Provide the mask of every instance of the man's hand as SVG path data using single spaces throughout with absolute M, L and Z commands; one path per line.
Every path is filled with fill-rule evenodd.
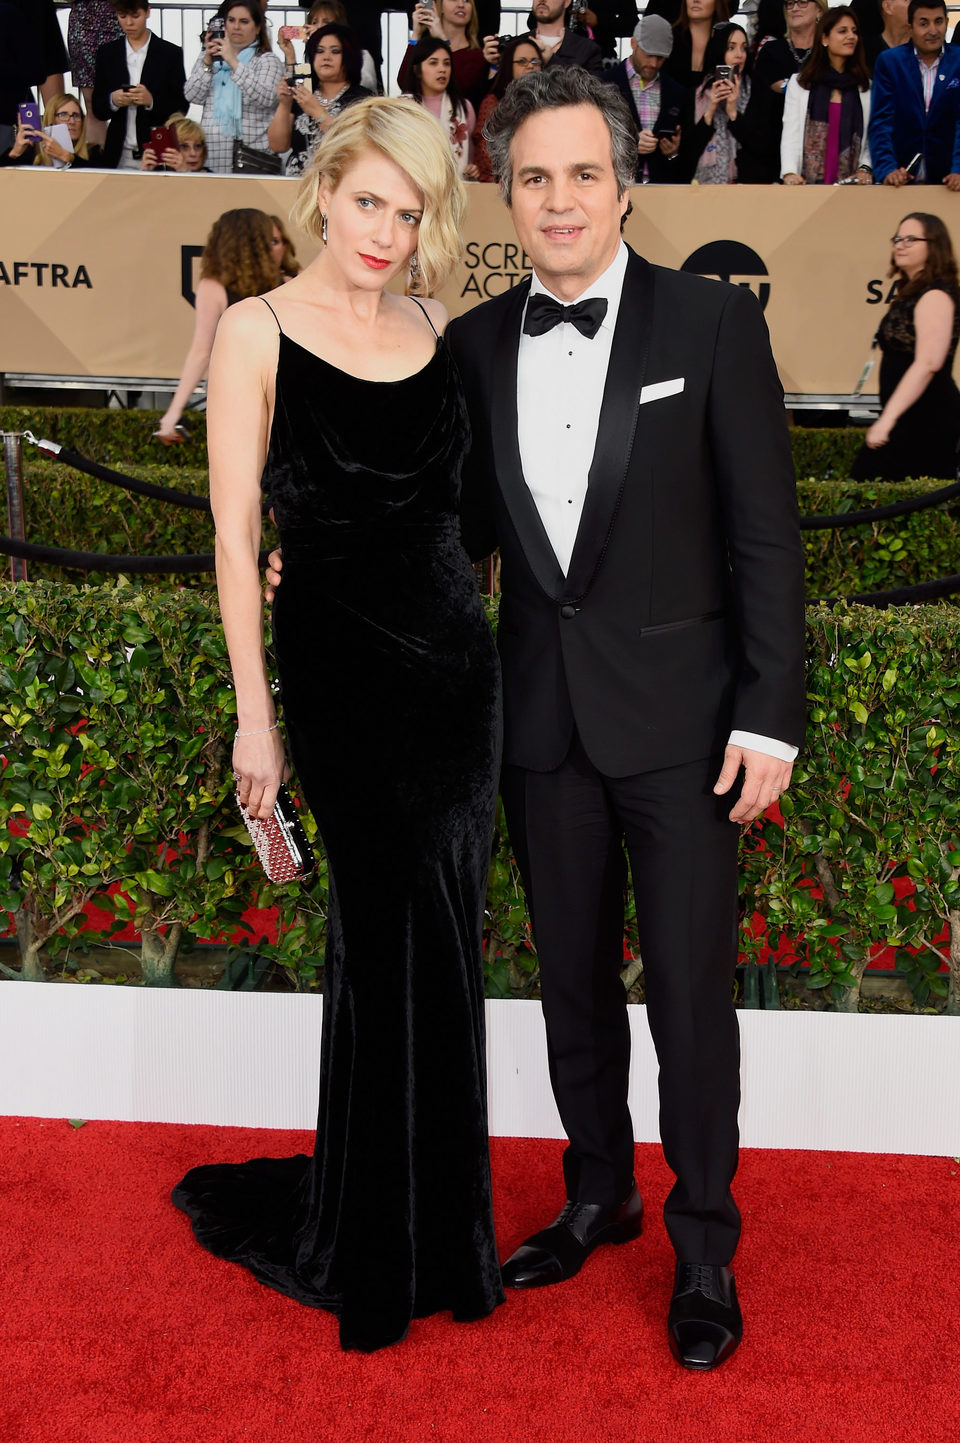
M 747 825 L 767 810 L 789 786 L 793 764 L 761 752 L 729 744 L 725 749 L 724 762 L 713 792 L 718 795 L 728 792 L 736 780 L 742 764 L 745 773 L 741 796 L 729 814 L 730 821 Z
M 153 104 L 153 98 L 151 92 L 142 84 L 138 84 L 128 93 L 129 103 L 133 104 L 139 107 L 152 108 Z
M 658 141 L 652 130 L 646 129 L 641 129 L 638 135 L 638 153 L 642 155 L 650 154 L 657 149 Z
M 679 127 L 673 136 L 661 136 L 659 142 L 659 147 L 661 152 L 665 157 L 669 158 L 675 155 L 679 149 L 681 138 L 681 128 Z
M 276 588 L 281 584 L 282 578 L 281 574 L 282 568 L 282 554 L 279 548 L 269 552 L 266 573 L 267 587 L 265 593 L 265 598 L 268 604 L 272 605 L 275 597 Z
M 884 177 L 883 184 L 895 187 L 899 187 L 912 182 L 913 178 L 912 173 L 905 168 L 901 167 L 890 172 Z
M 944 177 L 943 183 L 948 189 L 954 192 L 960 191 L 960 174 L 952 173 Z

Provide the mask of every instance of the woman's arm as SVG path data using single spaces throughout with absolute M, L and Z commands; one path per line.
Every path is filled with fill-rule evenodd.
M 780 151 L 781 161 L 781 177 L 785 183 L 802 184 L 802 143 L 809 93 L 797 84 L 796 77 L 791 76 L 784 94 L 784 109 Z
M 267 131 L 267 142 L 273 152 L 281 154 L 290 148 L 292 135 L 293 123 L 292 107 L 293 103 L 293 91 L 284 79 L 277 88 L 278 102 Z
M 210 469 L 210 498 L 216 529 L 216 571 L 221 614 L 236 691 L 238 733 L 253 733 L 236 739 L 232 759 L 239 781 L 240 799 L 254 816 L 269 817 L 284 773 L 284 747 L 275 726 L 276 714 L 267 671 L 263 637 L 263 611 L 258 562 L 261 537 L 260 479 L 266 455 L 269 417 L 268 379 L 276 360 L 277 332 L 264 307 L 262 320 L 252 302 L 236 306 L 226 318 L 210 364 L 207 438 Z
M 916 339 L 913 361 L 900 380 L 877 421 L 868 429 L 865 442 L 872 449 L 886 444 L 897 421 L 924 393 L 933 377 L 944 365 L 951 345 L 955 307 L 953 299 L 943 291 L 931 290 L 919 298 L 914 311 Z
M 160 423 L 159 432 L 161 438 L 168 440 L 178 439 L 175 429 L 192 394 L 207 371 L 219 322 L 227 308 L 226 290 L 218 280 L 202 279 L 197 286 L 195 305 L 195 322 L 193 338 L 184 363 L 180 381 L 169 406 Z
M 208 55 L 204 51 L 198 58 L 185 82 L 184 93 L 188 101 L 192 103 L 203 104 L 209 97 L 212 85 L 212 69 L 207 69 Z

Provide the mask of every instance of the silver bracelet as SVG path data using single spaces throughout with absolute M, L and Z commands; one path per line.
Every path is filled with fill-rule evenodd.
M 279 728 L 279 722 L 275 721 L 273 725 L 267 728 L 248 731 L 236 731 L 234 740 L 255 735 L 266 734 Z

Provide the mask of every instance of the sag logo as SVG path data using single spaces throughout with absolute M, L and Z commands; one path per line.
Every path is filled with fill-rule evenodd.
M 722 240 L 709 243 L 697 249 L 681 266 L 681 271 L 715 278 L 754 290 L 758 297 L 761 307 L 765 309 L 770 293 L 770 283 L 756 278 L 768 276 L 767 268 L 757 253 L 743 243 L 727 240 Z
M 202 255 L 204 247 L 193 245 L 181 245 L 181 295 L 191 306 L 195 306 L 194 261 Z

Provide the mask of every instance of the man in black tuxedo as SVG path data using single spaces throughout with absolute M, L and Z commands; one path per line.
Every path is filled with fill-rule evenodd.
M 105 167 L 139 170 L 143 147 L 149 138 L 151 127 L 162 124 L 175 112 L 186 112 L 187 102 L 184 93 L 185 75 L 181 48 L 153 34 L 147 27 L 151 8 L 141 0 L 113 0 L 124 37 L 100 46 L 96 55 L 92 110 L 99 119 L 109 122 L 104 146 L 103 163 Z
M 503 794 L 511 836 L 525 882 L 540 963 L 551 1080 L 569 1143 L 563 1159 L 567 1202 L 557 1219 L 525 1243 L 503 1266 L 505 1283 L 524 1289 L 570 1278 L 598 1245 L 636 1237 L 642 1217 L 627 1096 L 630 1042 L 621 971 L 626 842 L 635 891 L 649 1021 L 660 1065 L 661 1138 L 675 1180 L 664 1217 L 678 1259 L 667 1326 L 674 1354 L 687 1368 L 715 1368 L 737 1347 L 743 1328 L 731 1271 L 741 1220 L 730 1190 L 738 1159 L 739 1033 L 731 995 L 737 951 L 737 828 L 760 815 L 785 789 L 804 730 L 803 568 L 792 462 L 781 389 L 759 305 L 748 290 L 650 265 L 620 240 L 637 153 L 637 132 L 617 90 L 576 69 L 549 68 L 513 83 L 488 126 L 490 156 L 535 275 L 528 281 L 452 322 L 446 334 L 463 379 L 474 437 L 463 478 L 463 535 L 472 556 L 500 547 L 502 592 L 499 625 L 505 712 Z

